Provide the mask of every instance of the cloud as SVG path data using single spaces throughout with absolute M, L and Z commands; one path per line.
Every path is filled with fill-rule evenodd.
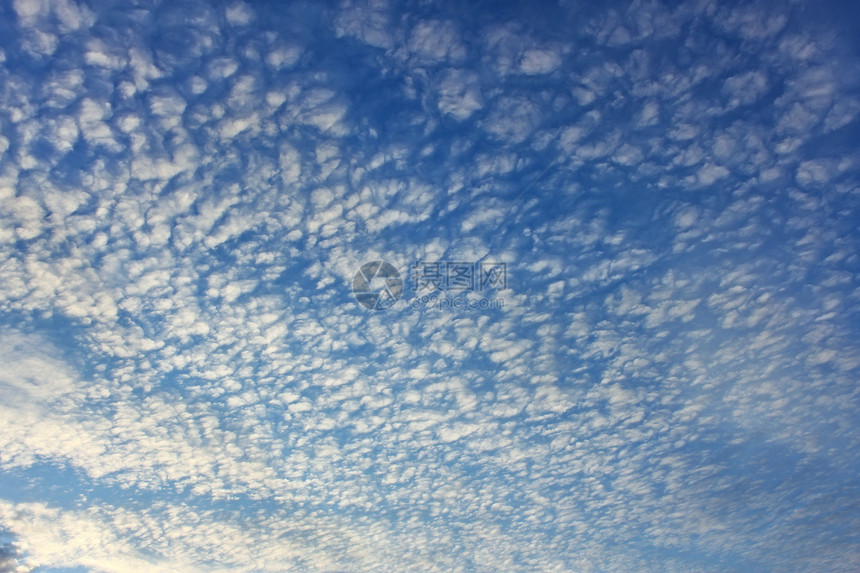
M 761 72 L 755 71 L 750 71 L 730 77 L 725 82 L 723 88 L 723 93 L 727 95 L 730 99 L 728 107 L 732 108 L 742 105 L 749 105 L 756 101 L 759 97 L 765 93 L 768 87 L 767 79 Z
M 349 36 L 354 37 L 371 46 L 381 48 L 391 48 L 394 44 L 394 38 L 391 33 L 390 18 L 387 3 L 382 0 L 373 0 L 362 3 L 357 2 L 348 4 L 337 17 L 335 24 L 335 28 L 338 36 Z
M 524 52 L 522 59 L 519 65 L 520 71 L 526 74 L 533 75 L 550 73 L 558 68 L 561 64 L 561 58 L 558 53 L 550 50 L 529 49 Z
M 236 2 L 227 7 L 225 11 L 226 20 L 233 26 L 245 26 L 251 23 L 255 16 L 254 12 L 249 5 L 243 2 Z
M 41 24 L 46 24 L 53 17 L 60 32 L 64 34 L 92 26 L 95 19 L 95 14 L 85 6 L 83 7 L 71 0 L 60 0 L 53 2 L 42 0 L 15 0 L 13 6 L 22 27 L 33 28 Z
M 409 51 L 418 63 L 431 63 L 451 61 L 455 62 L 461 60 L 465 57 L 465 49 L 461 43 L 457 31 L 451 22 L 441 21 L 422 21 L 413 28 L 408 45 Z
M 483 108 L 484 102 L 480 90 L 479 77 L 473 72 L 455 69 L 447 72 L 440 85 L 440 95 L 438 105 L 440 111 L 462 121 L 470 117 L 477 111 Z
M 545 14 L 512 8 L 491 13 L 370 1 L 316 8 L 234 3 L 217 10 L 204 3 L 118 11 L 67 3 L 17 2 L 3 37 L 0 104 L 0 410 L 0 520 L 14 537 L 16 568 L 84 567 L 95 570 L 680 571 L 773 568 L 838 571 L 859 559 L 851 544 L 857 440 L 853 395 L 856 384 L 856 165 L 844 136 L 856 122 L 855 56 L 819 37 L 794 7 L 635 4 L 622 11 L 562 4 Z M 507 287 L 447 295 L 474 303 L 494 299 L 504 305 L 419 308 L 410 273 L 417 261 L 465 264 L 505 262 Z M 373 259 L 390 261 L 404 278 L 402 298 L 388 310 L 370 312 L 350 293 L 356 268 Z
M 29 568 L 20 564 L 19 558 L 20 556 L 20 552 L 14 543 L 4 540 L 0 545 L 0 570 L 7 571 L 14 573 L 26 573 Z
M 535 129 L 540 119 L 539 108 L 529 100 L 522 98 L 502 97 L 495 103 L 493 111 L 487 120 L 486 127 L 487 131 L 498 140 L 513 143 L 523 142 Z

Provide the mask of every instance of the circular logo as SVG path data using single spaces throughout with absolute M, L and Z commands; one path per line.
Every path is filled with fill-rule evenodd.
M 388 308 L 398 301 L 402 294 L 403 284 L 400 274 L 395 267 L 384 261 L 374 261 L 364 264 L 356 273 L 353 280 L 353 293 L 357 301 L 366 308 L 374 310 L 382 310 Z

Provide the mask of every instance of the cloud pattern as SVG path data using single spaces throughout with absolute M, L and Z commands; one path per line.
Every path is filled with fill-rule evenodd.
M 854 571 L 860 568 L 860 402 L 860 233 L 858 133 L 860 60 L 845 6 L 760 2 L 500 3 L 493 8 L 374 0 L 315 3 L 15 0 L 0 7 L 0 558 L 4 571 L 662 571 Z M 495 261 L 507 264 L 508 288 L 495 293 L 505 305 L 487 309 L 414 309 L 410 293 L 387 311 L 368 312 L 351 297 L 352 274 L 365 262 L 382 259 L 405 271 L 416 261 Z

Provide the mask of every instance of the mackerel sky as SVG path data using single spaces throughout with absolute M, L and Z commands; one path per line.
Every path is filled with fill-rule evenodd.
M 564 1 L 148 1 L 0 0 L 0 569 L 3 573 L 170 572 L 487 572 L 858 572 L 860 563 L 860 10 L 855 2 Z

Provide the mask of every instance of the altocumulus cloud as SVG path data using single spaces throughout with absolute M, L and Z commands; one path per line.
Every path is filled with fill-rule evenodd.
M 778 6 L 765 2 L 528 5 L 507 1 L 491 8 L 377 0 L 320 3 L 55 1 L 16 0 L 0 7 L 0 562 L 4 571 L 717 571 L 855 571 L 860 566 L 858 374 L 860 370 L 858 91 L 856 29 L 837 4 Z M 503 304 L 485 308 L 415 308 L 409 269 L 422 262 L 506 264 L 507 288 L 487 293 Z M 369 312 L 350 293 L 355 270 L 373 260 L 388 260 L 407 280 L 401 300 L 385 311 Z

